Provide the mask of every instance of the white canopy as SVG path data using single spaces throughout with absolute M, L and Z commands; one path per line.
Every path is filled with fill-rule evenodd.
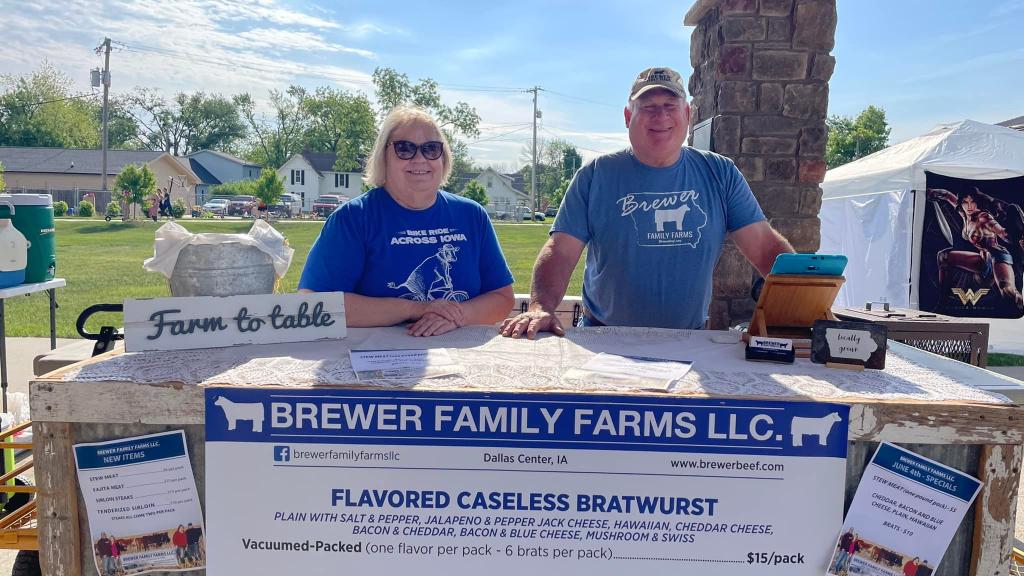
M 888 301 L 897 306 L 917 308 L 917 263 L 923 221 L 924 195 L 911 192 L 926 188 L 926 171 L 955 178 L 987 180 L 1024 176 L 1024 132 L 969 120 L 939 125 L 928 133 L 885 149 L 827 172 L 823 184 L 823 201 L 819 216 L 821 220 L 821 253 L 843 253 L 851 259 L 846 274 L 847 282 L 837 299 L 837 304 L 858 307 L 869 301 Z

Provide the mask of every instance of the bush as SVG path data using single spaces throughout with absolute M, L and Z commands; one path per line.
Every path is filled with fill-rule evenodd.
M 105 215 L 114 218 L 121 216 L 121 209 L 119 204 L 115 201 L 111 201 L 106 205 Z
M 81 201 L 79 204 L 78 215 L 84 217 L 92 217 L 95 212 L 95 207 L 91 202 L 87 201 Z
M 185 203 L 183 199 L 179 198 L 174 200 L 173 199 L 171 210 L 172 215 L 175 219 L 179 219 L 183 217 L 186 212 L 187 208 Z
M 63 216 L 67 213 L 68 207 L 67 203 L 63 201 L 57 201 L 52 204 L 54 216 Z
M 215 217 L 214 213 L 213 213 L 209 211 L 204 211 L 200 214 L 200 218 L 205 219 L 212 219 Z

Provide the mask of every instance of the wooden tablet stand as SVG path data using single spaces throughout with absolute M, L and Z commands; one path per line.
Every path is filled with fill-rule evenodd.
M 745 337 L 758 336 L 792 339 L 797 357 L 810 357 L 811 328 L 815 320 L 836 320 L 830 309 L 845 279 L 843 276 L 789 275 L 769 275 L 766 279 Z

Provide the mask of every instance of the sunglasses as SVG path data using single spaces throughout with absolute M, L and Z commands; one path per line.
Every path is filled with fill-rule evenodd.
M 418 144 L 405 140 L 399 140 L 391 142 L 398 158 L 404 160 L 410 160 L 415 157 L 417 150 L 419 150 L 423 157 L 428 160 L 436 160 L 443 154 L 443 143 L 439 141 L 430 141 Z

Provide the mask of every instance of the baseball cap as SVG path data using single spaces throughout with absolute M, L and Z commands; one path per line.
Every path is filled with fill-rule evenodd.
M 635 100 L 643 94 L 653 89 L 666 89 L 684 98 L 686 97 L 686 91 L 682 83 L 682 78 L 680 74 L 671 68 L 665 67 L 653 67 L 642 71 L 637 77 L 632 86 L 629 101 Z

